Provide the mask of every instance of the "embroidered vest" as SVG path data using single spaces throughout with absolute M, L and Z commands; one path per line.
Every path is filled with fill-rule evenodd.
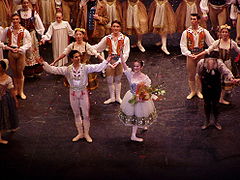
M 73 70 L 73 66 L 72 64 L 68 66 L 68 72 L 67 76 L 68 76 L 67 78 L 70 85 L 70 89 L 74 90 L 79 91 L 86 89 L 86 88 L 88 84 L 88 77 L 86 73 L 86 66 L 85 64 L 81 64 L 80 69 L 79 68 L 80 73 L 76 76 L 74 75 Z M 79 83 L 76 87 L 74 84 L 74 80 L 80 81 L 79 82 Z
M 123 49 L 125 36 L 123 36 L 123 39 L 118 40 L 117 49 L 117 55 L 120 56 L 122 52 Z M 106 41 L 109 51 L 108 50 L 109 54 L 112 54 L 113 51 L 112 46 L 112 42 L 110 37 L 108 36 L 106 40 L 108 41 Z
M 227 0 L 209 0 L 209 3 L 213 5 L 225 5 L 226 1 Z
M 17 44 L 18 48 L 22 46 L 23 46 L 23 41 L 24 33 L 24 29 L 22 26 L 18 33 Z M 7 40 L 8 46 L 12 46 L 12 37 L 13 29 L 11 28 L 9 28 L 7 32 Z
M 194 49 L 194 37 L 192 32 L 188 31 L 187 32 L 187 44 L 188 48 L 190 51 Z M 199 38 L 198 47 L 199 49 L 203 49 L 204 47 L 205 38 L 205 34 L 203 30 L 199 33 Z
M 220 48 L 220 40 L 218 45 L 219 55 L 219 59 L 222 59 L 223 61 L 224 62 L 231 59 L 231 39 L 230 42 L 230 48 L 228 49 L 224 49 Z
M 17 11 L 20 16 L 21 21 L 20 24 L 24 27 L 30 32 L 34 30 L 35 30 L 35 24 L 34 26 L 35 22 L 34 13 L 36 11 L 32 10 L 32 14 L 30 18 L 26 19 L 23 19 L 21 16 L 21 12 L 20 14 L 21 10 L 19 10 Z

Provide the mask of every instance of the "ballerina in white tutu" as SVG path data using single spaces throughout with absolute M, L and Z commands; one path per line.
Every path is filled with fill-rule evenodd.
M 143 61 L 135 61 L 133 65 L 134 65 L 133 70 L 127 66 L 125 62 L 122 59 L 122 63 L 125 75 L 126 75 L 130 85 L 130 89 L 125 95 L 122 102 L 121 107 L 120 105 L 121 110 L 119 114 L 119 117 L 122 122 L 127 126 L 132 126 L 132 130 L 131 139 L 133 141 L 143 142 L 143 138 L 140 138 L 136 136 L 137 130 L 138 128 L 142 128 L 146 129 L 149 126 L 156 120 L 157 116 L 156 110 L 152 99 L 152 95 L 149 93 L 148 89 L 150 88 L 151 82 L 150 78 L 140 71 L 143 69 Z

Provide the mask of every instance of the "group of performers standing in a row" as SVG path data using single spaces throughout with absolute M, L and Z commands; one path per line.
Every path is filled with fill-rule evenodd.
M 70 91 L 70 101 L 74 114 L 78 135 L 71 140 L 76 141 L 84 137 L 88 142 L 92 142 L 89 132 L 90 123 L 89 116 L 89 104 L 87 88 L 92 90 L 97 86 L 94 82 L 96 75 L 92 73 L 106 69 L 107 82 L 110 96 L 103 104 L 109 104 L 116 101 L 121 104 L 120 119 L 127 125 L 133 125 L 131 139 L 135 141 L 144 141 L 136 136 L 138 127 L 147 128 L 157 117 L 154 105 L 151 99 L 145 100 L 137 97 L 138 103 L 133 105 L 129 101 L 136 93 L 136 86 L 142 82 L 149 87 L 151 82 L 148 76 L 142 73 L 143 63 L 139 61 L 134 62 L 134 70 L 129 69 L 126 64 L 130 51 L 130 41 L 127 35 L 136 35 L 137 41 L 131 46 L 137 46 L 142 52 L 146 51 L 142 45 L 142 35 L 148 32 L 152 32 L 160 35 L 162 41 L 158 45 L 162 44 L 161 48 L 165 54 L 170 54 L 167 49 L 167 35 L 178 31 L 183 31 L 180 45 L 183 55 L 187 56 L 187 66 L 189 85 L 191 92 L 186 99 L 190 99 L 196 95 L 200 98 L 204 98 L 206 115 L 207 119 L 202 129 L 208 128 L 210 121 L 211 105 L 214 111 L 215 119 L 214 125 L 221 130 L 217 117 L 217 103 L 229 104 L 224 98 L 224 90 L 217 84 L 217 91 L 213 90 L 214 95 L 216 91 L 219 96 L 206 96 L 210 91 L 211 83 L 216 81 L 221 83 L 222 75 L 232 82 L 237 82 L 231 72 L 232 62 L 230 52 L 233 49 L 240 54 L 240 49 L 235 41 L 230 39 L 230 26 L 221 24 L 226 22 L 226 17 L 228 2 L 223 0 L 198 1 L 190 0 L 181 2 L 176 12 L 181 19 L 177 20 L 171 5 L 167 0 L 154 0 L 151 4 L 148 13 L 143 3 L 138 0 L 128 0 L 121 3 L 115 0 L 89 0 L 75 1 L 49 1 L 47 5 L 57 5 L 54 23 L 44 25 L 36 9 L 37 1 L 21 0 L 21 7 L 11 17 L 11 26 L 2 30 L 2 41 L 8 44 L 0 43 L 0 47 L 8 51 L 8 60 L 2 60 L 1 71 L 0 81 L 1 87 L 1 104 L 10 99 L 4 98 L 8 89 L 12 89 L 14 84 L 15 91 L 11 93 L 17 103 L 14 93 L 22 99 L 26 99 L 23 89 L 24 85 L 24 77 L 41 73 L 43 67 L 47 72 L 64 75 L 69 83 Z M 52 41 L 54 62 L 50 65 L 40 58 L 38 45 L 50 40 Z M 200 26 L 207 18 L 208 12 L 213 26 L 215 22 L 212 18 L 218 17 L 219 33 L 219 40 L 215 41 L 207 30 Z M 76 24 L 77 28 L 73 31 L 70 24 L 72 18 L 64 11 L 65 7 L 72 4 L 77 3 L 80 9 L 73 18 L 77 17 Z M 2 107 L 0 111 L 5 114 L 1 119 L 0 130 L 17 129 L 15 122 L 13 127 L 7 123 L 8 119 L 14 118 L 10 122 L 14 122 L 15 116 L 6 115 L 9 111 Z M 224 63 L 211 57 L 214 61 L 209 63 L 204 61 L 197 69 L 197 63 L 205 54 L 209 53 L 215 49 L 219 49 L 219 57 Z M 121 78 L 124 70 L 132 89 L 121 100 Z M 98 65 L 88 65 L 90 56 L 96 56 L 102 63 Z M 13 83 L 5 72 L 8 66 L 8 61 L 13 73 Z M 108 55 L 107 62 L 100 53 L 107 49 Z M 197 13 L 200 7 L 204 15 L 202 19 Z M 67 55 L 74 64 L 64 67 L 68 62 Z M 74 36 L 75 41 L 69 44 L 69 36 Z M 65 16 L 69 18 L 70 23 L 63 20 Z M 204 50 L 205 41 L 209 48 Z M 202 95 L 201 88 L 206 89 Z M 3 0 L 4 4 L 7 5 L 7 0 Z M 45 28 L 49 25 L 48 29 L 45 34 Z M 41 36 L 39 41 L 36 34 Z M 213 69 L 218 72 L 213 74 Z M 206 81 L 204 81 L 204 77 L 208 77 Z M 239 3 L 235 2 L 234 7 Z M 0 142 L 7 142 L 0 139 Z
M 137 46 L 143 53 L 145 50 L 142 44 L 142 35 L 148 33 L 155 33 L 161 35 L 161 42 L 158 42 L 157 45 L 163 44 L 161 47 L 164 53 L 169 54 L 167 47 L 167 35 L 177 32 L 182 33 L 185 29 L 191 25 L 190 20 L 190 13 L 197 13 L 202 17 L 200 23 L 202 27 L 206 28 L 206 22 L 209 18 L 211 23 L 213 31 L 217 31 L 218 27 L 226 23 L 228 19 L 231 19 L 233 25 L 237 25 L 237 35 L 236 37 L 237 43 L 240 43 L 240 21 L 239 17 L 240 11 L 240 0 L 182 0 L 177 8 L 175 13 L 168 0 L 153 0 L 148 9 L 145 6 L 141 0 L 126 0 L 122 1 L 118 0 L 42 0 L 29 0 L 29 9 L 33 9 L 32 13 L 28 12 L 28 17 L 26 14 L 26 7 L 24 7 L 24 1 L 20 0 L 15 0 L 11 1 L 7 0 L 0 0 L 0 7 L 2 10 L 0 14 L 0 21 L 3 27 L 9 26 L 11 21 L 10 15 L 22 8 L 24 9 L 25 13 L 21 12 L 21 18 L 24 19 L 32 18 L 35 23 L 35 30 L 42 36 L 44 32 L 44 27 L 47 28 L 55 21 L 55 13 L 61 11 L 64 16 L 62 20 L 69 22 L 73 28 L 78 27 L 86 29 L 89 40 L 95 40 L 95 43 L 99 41 L 105 34 L 110 34 L 110 28 L 112 20 L 119 20 L 123 25 L 123 32 L 128 35 L 137 35 L 137 42 L 132 46 Z M 98 23 L 93 23 L 93 19 L 98 20 Z M 31 30 L 29 26 L 24 28 Z M 40 15 L 41 20 L 38 19 Z

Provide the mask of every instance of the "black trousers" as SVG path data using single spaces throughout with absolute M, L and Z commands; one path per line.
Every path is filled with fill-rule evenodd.
M 221 93 L 221 86 L 215 87 L 213 87 L 205 86 L 203 84 L 202 91 L 204 102 L 204 109 L 206 117 L 206 119 L 209 123 L 210 119 L 210 116 L 211 112 L 213 113 L 215 121 L 216 123 L 218 120 L 218 114 L 219 116 L 218 106 Z

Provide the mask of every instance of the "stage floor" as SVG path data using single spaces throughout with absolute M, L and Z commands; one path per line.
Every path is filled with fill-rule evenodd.
M 90 96 L 91 106 L 90 112 L 91 124 L 90 133 L 94 142 L 90 144 L 83 140 L 74 143 L 70 141 L 77 134 L 73 118 L 73 114 L 69 104 L 68 89 L 63 86 L 62 77 L 43 73 L 40 78 L 26 80 L 25 91 L 28 100 L 20 100 L 20 107 L 18 111 L 20 120 L 20 129 L 15 133 L 5 134 L 4 138 L 10 141 L 8 145 L 0 145 L 0 160 L 1 180 L 13 179 L 51 179 L 55 178 L 62 179 L 140 179 L 158 180 L 175 179 L 240 179 L 240 125 L 239 121 L 240 97 L 240 88 L 236 87 L 231 96 L 228 97 L 232 104 L 228 106 L 220 106 L 221 113 L 219 118 L 223 128 L 222 132 L 213 127 L 203 131 L 200 127 L 205 119 L 203 111 L 203 101 L 195 97 L 191 100 L 186 99 L 188 91 L 186 72 L 186 62 L 184 57 L 180 56 L 180 50 L 176 47 L 170 48 L 171 56 L 165 56 L 159 47 L 147 46 L 146 53 L 142 53 L 136 49 L 132 50 L 128 62 L 129 66 L 136 59 L 141 59 L 145 61 L 144 71 L 152 80 L 152 84 L 156 85 L 164 82 L 164 88 L 167 92 L 164 100 L 155 103 L 158 114 L 158 120 L 146 131 L 139 131 L 138 136 L 145 138 L 143 143 L 130 142 L 131 128 L 123 125 L 118 118 L 119 104 L 104 105 L 103 103 L 109 96 L 106 80 L 98 74 L 99 88 L 93 91 Z M 129 87 L 127 80 L 123 75 L 122 82 L 122 98 Z M 51 61 L 50 50 L 47 45 L 44 55 L 49 63 Z

